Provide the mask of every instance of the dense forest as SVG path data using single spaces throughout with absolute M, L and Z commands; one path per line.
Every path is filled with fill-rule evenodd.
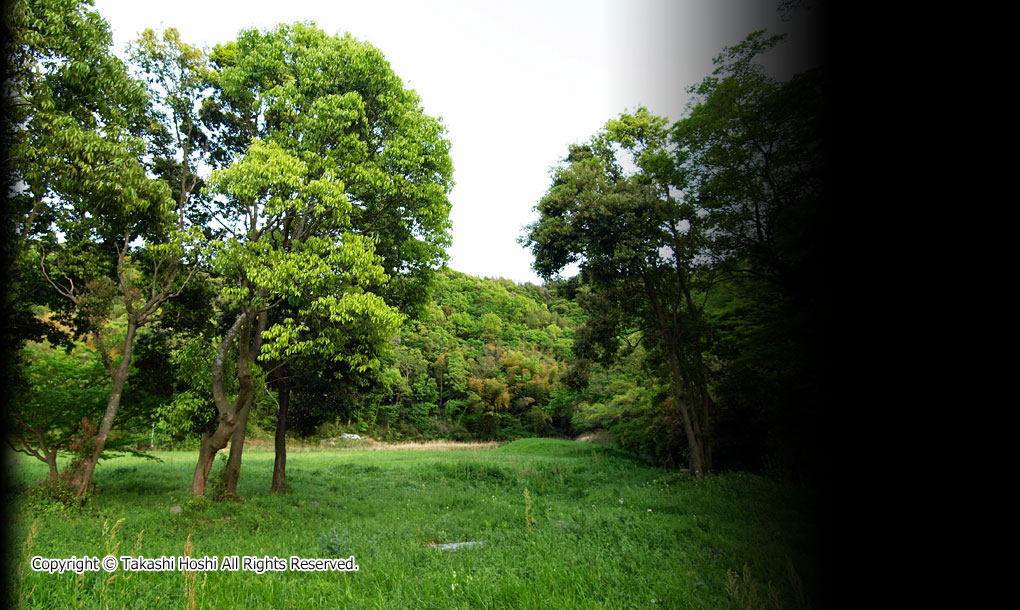
M 315 443 L 347 433 L 388 441 L 437 439 L 503 441 L 532 436 L 570 438 L 591 432 L 656 465 L 701 476 L 716 470 L 746 470 L 812 478 L 823 472 L 821 374 L 824 324 L 825 74 L 821 67 L 780 82 L 767 74 L 758 59 L 783 40 L 758 31 L 718 55 L 715 72 L 693 86 L 689 114 L 673 123 L 641 107 L 612 118 L 586 142 L 569 145 L 519 242 L 533 253 L 543 285 L 469 276 L 446 267 L 453 168 L 444 129 L 371 44 L 301 23 L 245 32 L 206 53 L 189 45 L 173 30 L 145 32 L 131 47 L 129 64 L 111 54 L 109 27 L 86 3 L 14 2 L 7 33 L 8 89 L 4 172 L 8 183 L 5 249 L 6 440 L 12 448 L 48 463 L 51 482 L 85 496 L 98 460 L 119 451 L 179 448 L 198 453 L 192 492 L 204 495 L 214 456 L 227 449 L 226 491 L 236 490 L 245 438 L 273 440 L 278 454 L 272 489 L 286 488 L 286 443 Z M 581 271 L 572 278 L 559 275 L 572 263 Z

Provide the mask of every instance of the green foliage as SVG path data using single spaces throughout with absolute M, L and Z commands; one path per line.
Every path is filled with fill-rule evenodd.
M 17 221 L 14 270 L 28 272 L 27 259 L 37 263 L 38 270 L 15 285 L 33 291 L 44 284 L 50 298 L 44 299 L 54 322 L 75 338 L 88 336 L 110 381 L 108 398 L 93 449 L 72 460 L 76 493 L 84 494 L 94 467 L 108 440 L 115 443 L 127 440 L 113 428 L 125 394 L 136 407 L 144 403 L 143 392 L 125 393 L 137 331 L 157 317 L 160 307 L 178 293 L 190 275 L 184 268 L 184 259 L 200 253 L 201 231 L 183 223 L 188 198 L 183 192 L 175 203 L 172 189 L 158 172 L 159 161 L 176 153 L 169 146 L 155 147 L 159 122 L 146 84 L 130 75 L 127 66 L 110 52 L 111 35 L 107 23 L 85 3 L 76 1 L 40 2 L 26 0 L 15 3 L 5 19 L 12 37 L 6 49 L 10 68 L 6 85 L 13 109 L 5 176 L 15 188 L 8 198 Z M 54 457 L 41 429 L 33 431 L 53 472 Z M 14 298 L 28 304 L 39 300 L 27 292 Z M 27 332 L 21 328 L 11 337 L 23 341 Z M 22 420 L 18 434 L 24 437 L 28 425 Z M 17 317 L 27 312 L 15 307 Z M 109 334 L 117 338 L 111 346 Z
M 202 513 L 208 510 L 212 503 L 209 497 L 205 496 L 192 496 L 185 501 L 183 507 L 190 512 Z
M 45 2 L 26 0 L 12 4 L 10 14 L 10 93 L 17 101 L 11 121 L 24 127 L 16 131 L 8 152 L 13 181 L 24 185 L 15 200 L 26 205 L 22 235 L 26 237 L 49 231 L 53 222 L 69 243 L 84 239 L 111 240 L 118 237 L 126 224 L 144 232 L 145 213 L 167 208 L 170 193 L 165 184 L 149 179 L 139 157 L 145 148 L 140 138 L 147 101 L 144 86 L 129 77 L 125 65 L 109 51 L 111 37 L 107 23 L 85 3 L 75 1 Z M 73 205 L 78 213 L 72 216 L 61 212 Z
M 70 510 L 81 510 L 87 503 L 89 496 L 78 496 L 66 477 L 59 477 L 55 479 L 49 478 L 37 482 L 29 487 L 25 499 L 26 506 L 29 511 L 36 514 L 61 513 Z
M 32 241 L 55 282 L 59 278 L 57 291 L 73 297 L 54 301 L 59 317 L 81 334 L 90 331 L 106 314 L 102 307 L 109 305 L 117 251 L 140 236 L 151 245 L 163 239 L 173 205 L 170 189 L 163 181 L 151 178 L 144 160 L 148 102 L 144 86 L 129 76 L 126 66 L 108 50 L 112 39 L 106 22 L 86 4 L 72 1 L 40 2 L 26 0 L 11 5 L 10 94 L 17 101 L 11 122 L 21 126 L 10 139 L 8 183 L 20 185 L 11 202 L 18 211 L 19 238 Z
M 19 355 L 19 359 L 14 363 L 18 370 L 16 384 L 9 388 L 18 399 L 11 402 L 6 414 L 8 442 L 17 450 L 51 464 L 51 476 L 56 474 L 58 452 L 70 450 L 83 418 L 96 422 L 102 418 L 110 393 L 110 379 L 95 349 L 85 342 L 78 341 L 71 344 L 68 350 L 53 347 L 43 343 L 27 342 Z M 122 415 L 124 422 L 136 425 L 145 419 L 145 403 L 128 401 Z M 109 449 L 126 449 L 129 438 L 112 439 Z
M 182 41 L 177 30 L 145 30 L 129 49 L 130 67 L 110 53 L 110 27 L 85 2 L 21 0 L 11 7 L 10 87 L 14 111 L 7 178 L 18 187 L 7 197 L 15 221 L 8 230 L 13 292 L 5 334 L 22 351 L 9 384 L 23 398 L 7 415 L 18 436 L 44 439 L 37 455 L 53 464 L 84 416 L 98 422 L 114 369 L 144 323 L 159 318 L 162 326 L 141 332 L 123 403 L 129 429 L 115 430 L 110 442 L 125 444 L 140 430 L 190 444 L 218 422 L 209 374 L 219 345 L 235 320 L 246 320 L 225 350 L 223 393 L 240 395 L 238 375 L 249 367 L 237 345 L 261 345 L 253 375 L 252 428 L 260 434 L 274 426 L 278 396 L 291 392 L 292 426 L 305 436 L 329 428 L 388 438 L 512 439 L 523 435 L 565 436 L 604 428 L 625 449 L 671 465 L 714 441 L 723 467 L 761 469 L 768 458 L 790 466 L 806 458 L 790 440 L 810 436 L 817 361 L 804 349 L 817 333 L 810 279 L 819 275 L 818 208 L 824 194 L 824 72 L 815 69 L 782 84 L 767 76 L 757 59 L 780 42 L 758 31 L 716 58 L 717 71 L 690 89 L 695 99 L 684 118 L 672 125 L 641 107 L 619 115 L 586 142 L 570 147 L 537 207 L 540 217 L 523 238 L 547 283 L 543 286 L 467 276 L 439 266 L 447 259 L 452 165 L 444 127 L 393 71 L 380 50 L 349 35 L 330 35 L 305 22 L 243 32 L 206 53 Z M 581 266 L 579 278 L 552 278 L 571 262 Z M 62 353 L 27 340 L 45 336 L 68 349 Z M 257 338 L 252 320 L 264 311 L 269 323 Z
M 163 425 L 172 438 L 178 441 L 196 437 L 214 425 L 215 415 L 212 393 L 208 377 L 215 353 L 215 346 L 201 336 L 184 339 L 183 343 L 171 352 L 171 360 L 178 382 L 178 388 L 171 401 L 157 409 L 155 416 Z
M 503 328 L 503 323 L 499 316 L 490 312 L 483 315 L 479 321 L 479 326 L 483 340 L 487 342 L 492 342 L 501 337 Z
M 520 434 L 569 435 L 570 421 L 547 407 L 571 356 L 569 348 L 557 347 L 549 333 L 560 342 L 571 340 L 574 322 L 557 312 L 577 311 L 577 306 L 544 288 L 498 280 L 474 278 L 446 269 L 438 275 L 434 296 L 425 319 L 405 321 L 399 340 L 380 360 L 379 369 L 349 380 L 359 388 L 357 392 L 340 390 L 341 400 L 335 411 L 337 428 L 388 439 L 457 438 L 514 438 Z M 295 385 L 295 417 L 305 429 L 322 424 L 329 411 L 315 406 L 336 398 L 338 391 L 325 392 L 337 382 L 324 378 L 306 391 Z M 475 320 L 485 319 L 489 342 L 484 344 Z M 470 324 L 471 331 L 453 335 L 458 319 Z M 544 327 L 529 328 L 528 318 L 546 323 Z
M 826 206 L 825 69 L 812 68 L 782 83 L 768 76 L 758 59 L 782 40 L 757 31 L 717 56 L 715 72 L 690 90 L 697 96 L 688 116 L 673 127 L 671 136 L 677 146 L 677 165 L 684 190 L 706 210 L 706 221 L 713 225 L 713 255 L 727 282 L 710 301 L 713 328 L 713 374 L 719 405 L 718 437 L 725 467 L 762 469 L 769 460 L 788 470 L 819 477 L 824 476 L 823 448 L 816 441 L 822 437 L 823 400 L 819 380 L 824 293 L 821 285 L 824 239 L 828 232 L 822 224 Z
M 58 433 L 62 430 L 74 429 L 83 417 L 95 418 L 95 414 L 101 414 L 109 397 L 110 381 L 96 351 L 85 343 L 80 341 L 74 343 L 69 351 L 34 342 L 26 344 L 21 356 L 22 378 L 26 385 L 15 390 L 19 400 L 12 402 L 12 415 L 37 427 L 44 421 L 53 432 Z
M 566 285 L 589 315 L 572 344 L 577 360 L 565 378 L 580 392 L 591 379 L 590 363 L 610 364 L 634 337 L 646 348 L 649 372 L 672 386 L 672 396 L 651 400 L 626 392 L 606 400 L 594 397 L 573 416 L 578 425 L 615 427 L 621 443 L 653 448 L 656 457 L 677 455 L 676 444 L 682 444 L 694 470 L 712 469 L 713 441 L 718 437 L 726 466 L 760 468 L 765 454 L 799 469 L 817 469 L 819 418 L 817 278 L 821 276 L 820 218 L 825 196 L 824 72 L 815 68 L 782 84 L 767 76 L 757 57 L 781 41 L 757 31 L 716 58 L 717 71 L 689 90 L 696 96 L 685 117 L 673 125 L 641 108 L 612 120 L 585 144 L 571 146 L 562 163 L 553 170 L 552 185 L 536 207 L 540 217 L 520 240 L 535 254 L 535 270 L 550 278 L 571 262 L 581 265 L 580 285 Z
M 716 71 L 690 90 L 696 97 L 688 116 L 672 127 L 672 137 L 678 147 L 677 162 L 684 191 L 708 212 L 708 218 L 714 228 L 715 251 L 719 262 L 788 291 L 813 286 L 814 279 L 805 275 L 815 268 L 820 246 L 813 228 L 818 226 L 825 177 L 824 106 L 825 73 L 817 67 L 781 83 L 769 77 L 757 59 L 781 42 L 782 36 L 767 37 L 763 31 L 751 33 L 742 43 L 725 49 L 715 60 Z
M 576 294 L 589 316 L 572 347 L 579 358 L 607 362 L 613 359 L 629 337 L 637 337 L 663 366 L 656 372 L 673 387 L 672 408 L 677 411 L 693 469 L 699 475 L 710 467 L 710 399 L 702 357 L 706 333 L 702 302 L 694 296 L 708 289 L 713 280 L 713 270 L 704 261 L 712 259 L 706 248 L 711 232 L 705 228 L 700 207 L 676 191 L 679 184 L 672 159 L 675 151 L 668 139 L 667 121 L 642 108 L 611 121 L 585 145 L 572 146 L 563 163 L 553 171 L 552 185 L 536 207 L 540 217 L 521 239 L 535 254 L 535 269 L 548 278 L 570 263 L 579 263 L 585 288 Z
M 240 341 L 262 343 L 257 357 L 264 369 L 298 372 L 298 379 L 314 382 L 311 388 L 294 387 L 295 394 L 337 394 L 323 389 L 331 376 L 344 385 L 360 386 L 377 380 L 388 363 L 381 360 L 408 314 L 424 313 L 433 268 L 445 258 L 452 168 L 442 126 L 422 112 L 419 98 L 398 79 L 377 49 L 352 37 L 328 35 L 311 24 L 296 23 L 264 31 L 244 30 L 235 42 L 216 47 L 211 54 L 211 96 L 203 103 L 202 116 L 221 147 L 212 156 L 218 167 L 209 178 L 207 188 L 226 233 L 216 244 L 212 270 L 226 279 L 223 305 L 240 319 L 266 310 L 269 325 L 253 342 L 250 327 L 242 326 Z M 426 380 L 412 379 L 398 386 L 384 382 L 386 393 L 414 397 L 415 419 L 422 425 L 437 394 Z M 342 394 L 311 413 L 301 411 L 310 401 L 295 397 L 296 419 L 306 430 L 320 425 L 324 415 L 355 415 L 349 405 L 354 393 Z M 383 400 L 378 395 L 360 406 L 375 414 Z M 292 384 L 273 379 L 279 390 L 290 393 Z M 229 405 L 216 398 L 221 411 Z

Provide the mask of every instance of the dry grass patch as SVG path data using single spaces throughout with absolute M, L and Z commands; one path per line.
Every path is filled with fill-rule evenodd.
M 499 447 L 501 443 L 495 442 L 468 442 L 446 441 L 442 440 L 434 441 L 399 443 L 387 443 L 368 439 L 359 443 L 358 448 L 362 448 L 368 450 L 464 450 L 493 449 Z
M 575 440 L 581 442 L 604 444 L 611 444 L 613 441 L 612 435 L 607 430 L 601 429 L 584 433 L 574 439 Z
M 351 449 L 371 451 L 436 450 L 475 450 L 494 449 L 505 443 L 494 442 L 462 442 L 442 440 L 413 442 L 390 443 L 367 438 L 363 438 L 359 440 L 349 439 L 341 439 L 333 443 L 324 444 L 299 442 L 288 438 L 287 448 L 288 452 L 304 452 L 333 451 L 347 449 Z M 245 451 L 262 452 L 275 452 L 275 445 L 272 440 L 252 439 L 245 439 Z M 229 446 L 222 451 L 229 451 Z

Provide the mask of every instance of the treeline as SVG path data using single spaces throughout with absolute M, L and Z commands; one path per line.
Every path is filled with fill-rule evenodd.
M 579 278 L 549 282 L 543 286 L 470 276 L 447 268 L 438 273 L 431 298 L 418 319 L 405 321 L 375 368 L 356 374 L 316 359 L 289 367 L 290 413 L 287 434 L 292 442 L 316 443 L 348 432 L 387 441 L 440 440 L 508 440 L 525 436 L 573 437 L 604 431 L 622 448 L 668 467 L 687 467 L 685 436 L 671 401 L 669 384 L 661 379 L 638 334 L 631 335 L 615 361 L 606 365 L 574 356 L 578 332 L 587 333 L 592 319 L 578 303 Z M 781 371 L 792 355 L 774 341 L 775 325 L 789 323 L 771 319 L 761 305 L 732 292 L 713 301 L 708 308 L 712 323 L 713 394 L 718 397 L 718 467 L 761 471 L 770 466 L 794 465 L 773 442 L 785 439 L 777 413 L 789 406 L 776 402 L 791 391 L 768 381 L 762 371 Z M 209 337 L 187 330 L 183 321 L 176 328 L 153 326 L 139 338 L 119 429 L 108 449 L 195 449 L 214 418 L 208 374 L 215 347 L 216 326 L 208 323 Z M 42 342 L 28 342 L 22 350 L 16 396 L 27 403 L 23 410 L 53 417 L 51 434 L 71 435 L 81 417 L 100 418 L 109 395 L 109 383 L 94 347 L 89 340 L 75 342 L 71 351 Z M 248 427 L 248 438 L 271 439 L 277 425 L 280 392 L 260 376 Z M 56 447 L 68 447 L 58 443 L 50 450 L 51 471 L 57 474 Z M 179 314 L 194 314 L 182 300 Z M 803 440 L 788 432 L 785 438 L 800 445 Z M 123 313 L 112 326 L 124 326 Z M 45 431 L 46 424 L 39 420 L 34 428 Z

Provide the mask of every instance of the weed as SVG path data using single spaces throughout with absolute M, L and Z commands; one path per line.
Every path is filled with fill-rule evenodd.
M 119 557 L 120 542 L 117 538 L 117 531 L 121 525 L 126 519 L 121 517 L 111 528 L 109 525 L 109 521 L 104 519 L 103 531 L 103 535 L 105 546 L 105 555 L 110 556 Z M 101 581 L 99 592 L 101 600 L 108 600 L 108 589 L 118 576 L 118 573 L 114 573 L 108 578 Z
M 205 495 L 216 501 L 230 501 L 239 499 L 235 494 L 227 490 L 227 472 L 228 453 L 220 453 L 219 458 L 221 465 L 215 476 L 210 476 L 207 491 Z
M 206 496 L 202 495 L 203 496 L 193 496 L 184 502 L 184 508 L 190 511 L 202 512 L 208 509 L 211 503 L 210 499 Z
M 342 557 L 343 550 L 346 546 L 344 536 L 337 528 L 332 528 L 331 530 L 320 535 L 318 541 L 320 549 L 324 552 L 333 557 Z
M 524 490 L 525 506 L 525 521 L 527 526 L 530 530 L 532 526 L 536 523 L 532 509 L 532 505 L 529 491 L 526 487 Z
M 195 585 L 197 572 L 185 570 L 184 575 L 184 582 L 185 596 L 187 600 L 186 608 L 189 610 L 195 610 L 197 606 L 195 597 L 196 589 Z M 184 557 L 191 557 L 194 549 L 191 539 L 191 534 L 189 534 L 186 541 L 184 553 Z
M 24 562 L 20 564 L 17 569 L 17 577 L 13 585 L 13 592 L 17 599 L 17 607 L 21 608 L 25 607 L 25 602 L 34 593 L 36 586 L 34 585 L 31 590 L 24 592 L 24 586 L 26 569 L 33 556 L 34 543 L 37 532 L 37 524 L 38 520 L 35 520 L 30 527 L 29 532 L 23 547 Z
M 745 563 L 742 574 L 737 574 L 728 569 L 726 575 L 726 590 L 731 599 L 736 602 L 739 608 L 746 610 L 783 610 L 786 606 L 778 588 L 770 580 L 763 588 L 752 575 L 749 568 Z M 808 605 L 802 582 L 794 567 L 792 560 L 787 556 L 787 570 L 794 597 L 798 610 L 807 610 Z

